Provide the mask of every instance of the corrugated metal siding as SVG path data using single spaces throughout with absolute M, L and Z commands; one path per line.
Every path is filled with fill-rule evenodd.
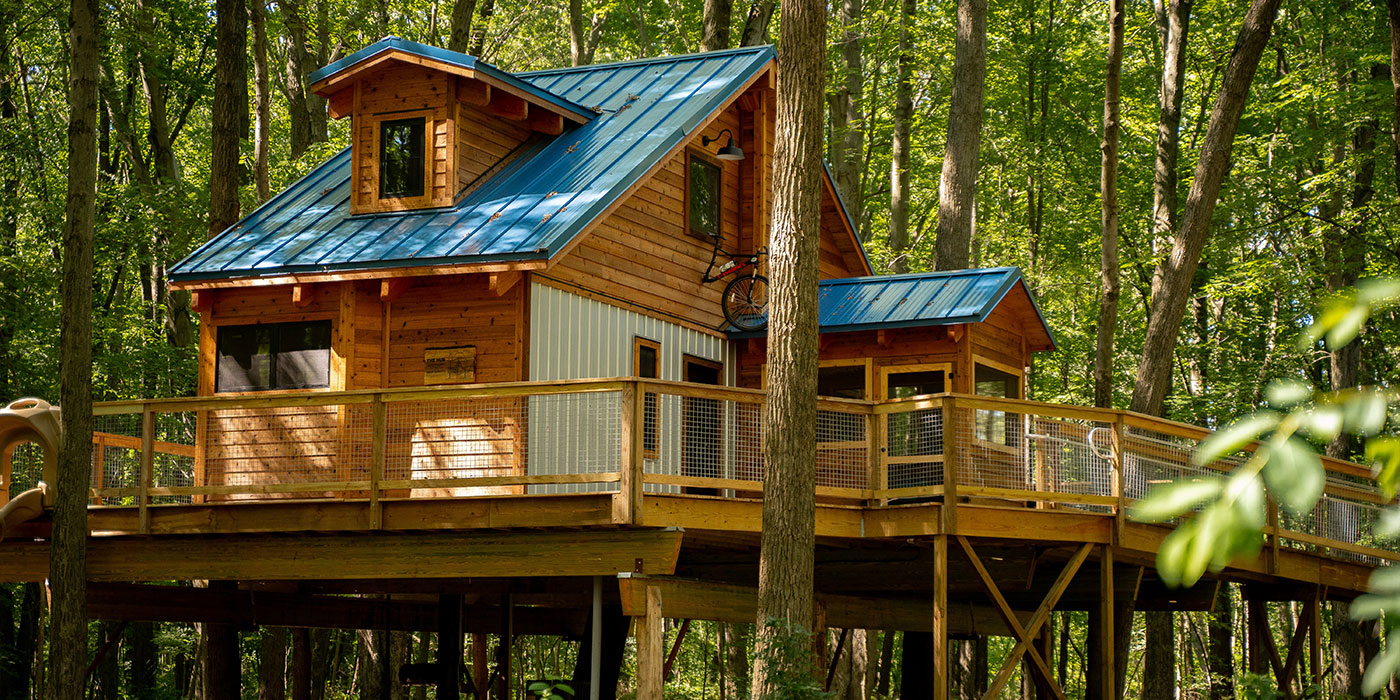
M 537 283 L 530 289 L 529 380 L 536 381 L 633 376 L 633 338 L 642 337 L 660 343 L 660 379 L 681 381 L 684 354 L 724 364 L 724 383 L 733 384 L 732 342 Z M 617 446 L 611 438 L 620 417 L 617 411 L 598 418 L 590 433 L 609 437 L 588 445 L 586 436 L 569 434 L 587 426 L 572 414 L 574 407 L 532 399 L 530 409 L 529 458 L 531 473 L 557 473 L 575 461 L 617 464 Z M 678 402 L 667 400 L 660 404 L 659 459 L 648 465 L 649 472 L 665 465 L 663 473 L 679 473 L 682 422 Z M 588 485 L 531 489 L 542 494 L 602 490 Z M 551 425 L 567 425 L 567 430 L 539 429 Z
M 519 79 L 600 112 L 593 121 L 537 143 L 454 207 L 374 215 L 350 216 L 350 158 L 347 149 L 172 267 L 170 277 L 176 281 L 510 260 L 541 260 L 558 252 L 775 57 L 772 46 L 522 74 Z

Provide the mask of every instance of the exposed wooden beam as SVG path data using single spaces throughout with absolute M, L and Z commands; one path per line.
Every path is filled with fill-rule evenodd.
M 561 115 L 533 105 L 529 109 L 528 126 L 534 131 L 550 135 L 556 135 L 561 134 L 564 128 L 564 121 Z
M 323 579 L 330 575 L 344 579 L 381 578 L 437 578 L 493 576 L 611 576 L 620 571 L 640 570 L 647 573 L 671 574 L 679 555 L 682 533 L 671 528 L 642 530 L 568 531 L 536 531 L 480 534 L 448 532 L 425 534 L 384 533 L 373 536 L 346 534 L 315 536 L 232 535 L 221 537 L 92 537 L 88 549 L 88 577 L 93 581 L 239 580 L 250 579 L 275 580 Z M 48 542 L 0 542 L 0 561 L 6 561 L 5 579 L 16 581 L 41 581 L 48 577 Z
M 355 87 L 352 85 L 341 89 L 331 95 L 328 99 L 328 111 L 330 118 L 337 120 L 351 115 L 353 108 Z
M 213 290 L 196 290 L 191 293 L 191 310 L 196 313 L 202 313 L 212 310 L 214 299 L 216 292 Z
M 500 91 L 494 91 L 487 106 L 488 111 L 497 116 L 517 121 L 526 119 L 529 111 L 529 103 L 523 98 Z
M 457 96 L 459 100 L 477 106 L 485 106 L 491 102 L 492 90 L 490 85 L 478 79 L 459 78 L 457 84 Z
M 301 308 L 309 305 L 313 299 L 314 284 L 292 284 L 292 302 L 294 307 Z
M 414 280 L 410 278 L 396 277 L 381 280 L 380 285 L 379 297 L 382 302 L 391 302 L 396 300 L 409 288 L 413 285 Z
M 213 289 L 281 286 L 289 284 L 350 281 L 383 278 L 390 274 L 405 277 L 433 276 L 457 274 L 475 274 L 515 270 L 539 270 L 547 268 L 546 260 L 532 261 L 475 263 L 455 265 L 425 265 L 379 270 L 366 270 L 318 273 L 301 273 L 290 275 L 178 281 L 171 281 L 170 286 L 174 289 L 200 290 Z
M 645 586 L 643 592 L 645 603 L 642 614 L 637 616 L 636 630 L 637 650 L 637 699 L 659 700 L 663 697 L 664 675 L 664 650 L 663 605 L 663 595 L 657 586 Z
M 514 286 L 518 282 L 522 279 L 524 273 L 517 271 L 506 271 L 508 272 L 492 273 L 490 275 L 489 287 L 496 297 L 502 296 Z

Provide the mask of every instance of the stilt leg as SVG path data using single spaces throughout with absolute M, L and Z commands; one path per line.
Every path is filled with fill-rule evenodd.
M 933 580 L 933 615 L 932 626 L 933 696 L 934 700 L 948 700 L 948 619 L 947 615 L 948 597 L 947 583 L 948 571 L 948 540 L 946 534 L 935 537 L 934 546 L 935 569 Z
M 1100 608 L 1098 632 L 1098 677 L 1090 680 L 1098 686 L 1100 697 L 1106 700 L 1118 698 L 1116 685 L 1114 655 L 1114 616 L 1115 612 L 1114 597 L 1113 552 L 1110 546 L 1105 545 L 1102 549 L 1100 572 Z
M 664 643 L 662 620 L 662 601 L 660 591 L 657 587 L 651 586 L 646 589 L 646 615 L 636 618 L 637 654 L 637 700 L 661 700 L 663 687 Z
M 439 646 L 437 660 L 438 672 L 437 699 L 442 700 L 458 700 L 460 692 L 460 671 L 462 656 L 462 596 L 458 594 L 443 594 L 439 596 L 438 621 Z

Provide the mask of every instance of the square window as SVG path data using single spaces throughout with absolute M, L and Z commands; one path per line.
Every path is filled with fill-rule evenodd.
M 216 340 L 216 393 L 329 387 L 331 332 L 331 321 L 315 321 L 219 327 Z
M 426 122 L 424 117 L 380 122 L 379 199 L 388 199 L 422 197 L 425 193 L 426 180 L 425 167 L 425 140 Z
M 720 225 L 721 167 L 704 159 L 690 155 L 688 170 L 688 227 L 691 235 L 715 242 L 720 236 Z

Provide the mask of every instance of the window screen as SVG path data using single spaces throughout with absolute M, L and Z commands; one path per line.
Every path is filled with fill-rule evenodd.
M 689 229 L 691 234 L 709 240 L 717 240 L 720 232 L 720 179 L 721 171 L 718 166 L 703 159 L 692 156 L 689 160 L 688 189 L 689 197 Z
M 864 365 L 838 366 L 821 367 L 818 371 L 818 387 L 817 392 L 819 396 L 839 398 L 858 399 L 865 399 L 865 387 L 866 371 Z
M 975 413 L 974 431 L 978 439 L 1010 446 L 1018 445 L 1016 433 L 1019 416 L 1001 411 L 979 409 Z M 1015 399 L 1020 398 L 1020 377 L 982 364 L 975 364 L 974 387 L 976 395 Z
M 331 321 L 316 321 L 275 324 L 265 324 L 219 327 L 217 335 L 216 392 L 260 391 L 282 389 L 324 388 L 329 386 Z
M 425 193 L 425 153 L 424 142 L 426 121 L 422 118 L 380 122 L 381 143 L 379 199 L 420 197 Z

